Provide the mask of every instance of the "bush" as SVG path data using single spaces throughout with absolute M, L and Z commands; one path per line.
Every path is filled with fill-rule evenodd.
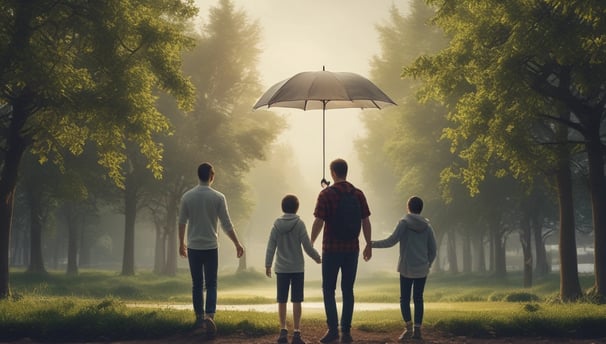
M 508 302 L 527 302 L 538 301 L 541 299 L 536 295 L 531 293 L 525 292 L 514 292 L 507 294 L 503 299 L 503 301 Z

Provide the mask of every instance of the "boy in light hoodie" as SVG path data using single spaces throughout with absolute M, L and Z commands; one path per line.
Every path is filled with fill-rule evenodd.
M 423 319 L 424 307 L 423 294 L 427 276 L 431 266 L 436 256 L 436 242 L 433 230 L 428 220 L 420 215 L 423 208 L 423 201 L 418 196 L 413 196 L 407 201 L 408 213 L 399 221 L 391 235 L 384 240 L 372 241 L 372 248 L 384 248 L 391 247 L 398 243 L 400 252 L 398 266 L 398 271 L 400 275 L 400 306 L 403 319 L 405 323 L 405 329 L 398 339 L 404 341 L 409 338 L 421 339 L 421 327 Z M 414 331 L 412 321 L 410 304 L 411 288 L 413 292 L 414 310 Z
M 299 206 L 299 199 L 293 195 L 286 195 L 282 200 L 281 206 L 284 214 L 275 221 L 271 231 L 267 246 L 265 264 L 267 277 L 271 277 L 272 262 L 275 254 L 276 258 L 274 270 L 277 280 L 277 300 L 279 307 L 280 333 L 277 343 L 288 343 L 288 332 L 286 324 L 286 307 L 290 286 L 291 292 L 291 301 L 293 305 L 293 320 L 294 330 L 292 344 L 305 344 L 301 337 L 300 327 L 301 315 L 301 303 L 304 298 L 304 263 L 303 250 L 318 263 L 321 263 L 321 257 L 312 245 L 304 223 L 297 214 Z

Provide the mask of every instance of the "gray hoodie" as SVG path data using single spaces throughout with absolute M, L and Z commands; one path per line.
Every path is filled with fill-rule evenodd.
M 376 241 L 372 241 L 372 248 L 384 248 L 391 247 L 399 242 L 400 253 L 398 265 L 398 272 L 403 276 L 409 278 L 422 278 L 427 276 L 432 263 L 436 257 L 436 243 L 433 230 L 427 219 L 418 214 L 409 213 L 399 221 L 392 234 L 387 239 Z
M 271 268 L 275 253 L 276 257 L 274 271 L 276 273 L 293 273 L 304 272 L 304 260 L 302 247 L 309 256 L 316 260 L 320 259 L 320 254 L 313 248 L 304 223 L 297 214 L 285 213 L 275 221 L 271 231 L 267 246 L 265 264 L 266 268 Z

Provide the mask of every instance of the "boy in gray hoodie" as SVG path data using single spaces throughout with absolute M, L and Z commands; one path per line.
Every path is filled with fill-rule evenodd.
M 274 254 L 276 257 L 274 270 L 277 278 L 277 300 L 279 307 L 279 316 L 281 328 L 278 343 L 288 343 L 288 332 L 286 324 L 286 306 L 290 286 L 291 292 L 291 301 L 293 305 L 293 314 L 294 330 L 292 344 L 305 344 L 301 337 L 300 327 L 301 315 L 301 303 L 304 298 L 304 259 L 302 249 L 319 264 L 322 258 L 312 245 L 304 223 L 296 213 L 299 207 L 299 199 L 293 195 L 286 195 L 282 200 L 281 206 L 284 214 L 275 221 L 271 231 L 267 246 L 265 264 L 267 277 L 271 277 L 271 271 Z
M 423 206 L 423 202 L 418 196 L 413 196 L 407 201 L 408 213 L 399 221 L 392 234 L 387 239 L 372 242 L 372 248 L 384 248 L 391 247 L 398 243 L 400 252 L 398 266 L 398 271 L 400 275 L 400 305 L 402 316 L 406 326 L 404 332 L 399 336 L 399 341 L 403 341 L 409 338 L 421 339 L 421 328 L 424 310 L 423 295 L 426 279 L 432 264 L 436 256 L 436 242 L 433 230 L 428 219 L 420 216 Z M 410 304 L 411 288 L 413 292 L 414 310 L 414 331 L 412 322 Z

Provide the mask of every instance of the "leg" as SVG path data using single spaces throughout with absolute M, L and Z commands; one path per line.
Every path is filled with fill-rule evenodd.
M 412 319 L 410 306 L 410 302 L 412 283 L 412 279 L 407 278 L 401 275 L 400 276 L 400 307 L 403 319 L 406 323 L 411 322 Z
M 338 318 L 335 294 L 337 278 L 340 265 L 336 254 L 332 253 L 324 253 L 322 260 L 322 284 L 324 304 L 328 327 L 330 331 L 338 332 Z
M 302 314 L 302 307 L 301 302 L 293 302 L 292 307 L 293 305 L 293 318 L 294 328 L 295 332 L 300 330 L 300 325 Z
M 188 259 L 192 281 L 192 300 L 194 311 L 196 315 L 197 319 L 202 320 L 204 316 L 203 295 L 203 266 L 201 252 L 200 250 L 188 249 Z
M 283 329 L 287 329 L 286 320 L 287 304 L 285 303 L 280 303 L 278 304 L 279 316 L 280 328 Z
M 322 259 L 322 283 L 324 306 L 327 320 L 328 330 L 326 334 L 320 339 L 320 343 L 331 343 L 339 340 L 338 323 L 338 318 L 335 294 L 338 271 L 340 267 L 340 263 L 338 258 L 338 254 L 332 253 L 324 253 Z
M 218 250 L 216 249 L 202 251 L 205 253 L 204 272 L 204 276 L 206 291 L 206 313 L 210 318 L 214 318 L 214 314 L 216 313 L 217 291 L 217 282 L 218 260 Z
M 293 305 L 293 315 L 294 331 L 300 331 L 300 324 L 302 313 L 302 309 L 301 304 L 304 299 L 304 273 L 292 273 L 291 296 L 291 301 Z
M 424 302 L 423 297 L 424 289 L 426 281 L 426 277 L 414 279 L 413 284 L 413 291 L 414 313 L 414 321 L 415 327 L 420 327 L 422 324 L 424 312 Z
M 341 324 L 341 329 L 342 333 L 350 333 L 354 307 L 354 285 L 356 277 L 359 253 L 356 252 L 352 253 L 342 253 L 341 276 L 342 305 Z
M 288 299 L 290 280 L 289 274 L 283 273 L 276 273 L 277 293 L 277 298 L 279 314 L 279 318 L 281 329 L 286 329 L 286 310 L 287 306 L 286 304 Z

